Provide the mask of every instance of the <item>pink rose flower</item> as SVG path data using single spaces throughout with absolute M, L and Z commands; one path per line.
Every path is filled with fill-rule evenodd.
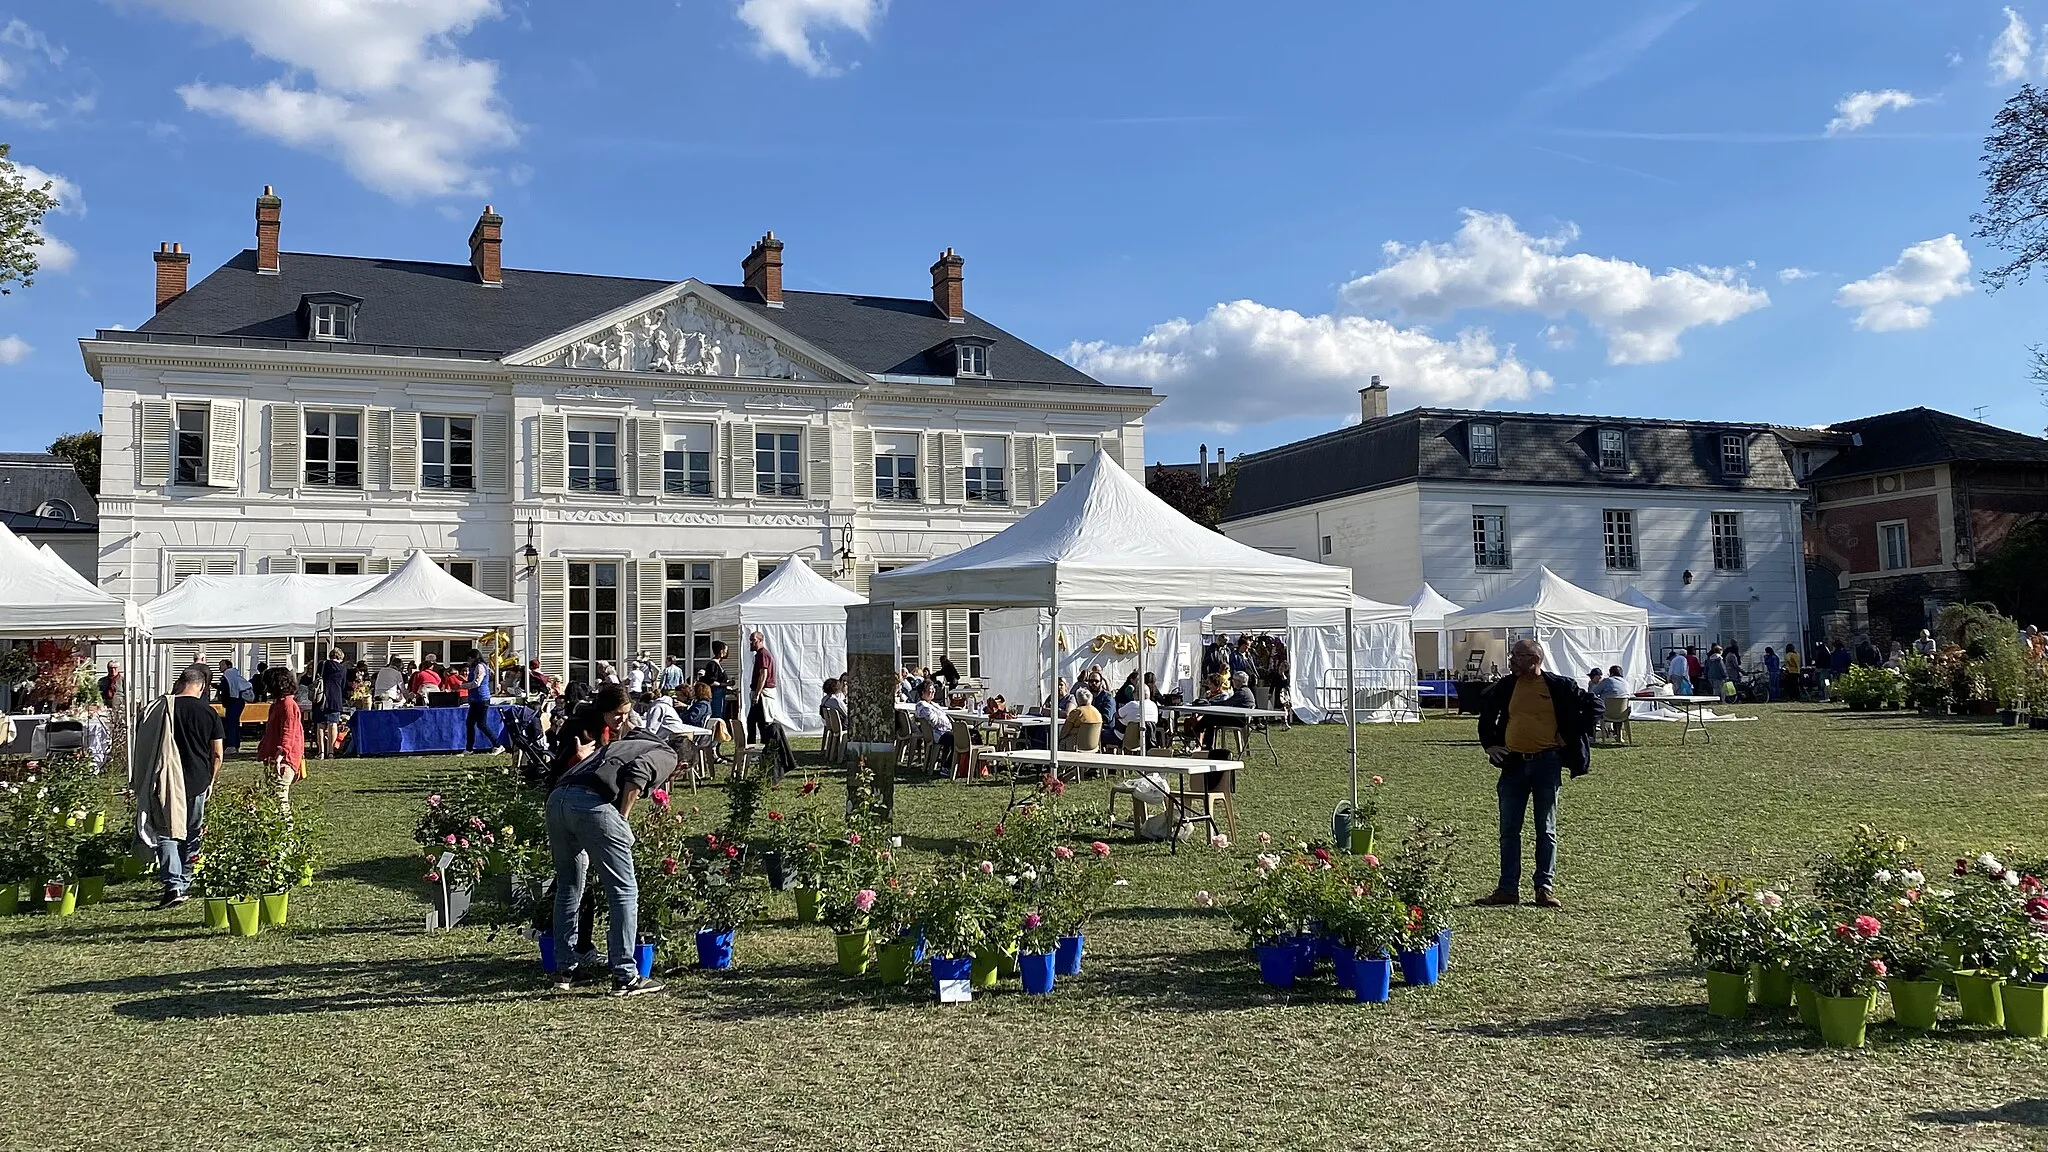
M 1364 863 L 1370 867 L 1380 867 L 1380 861 L 1376 855 L 1368 853 L 1363 858 Z
M 1881 922 L 1872 916 L 1866 914 L 1857 916 L 1854 922 L 1855 934 L 1864 939 L 1870 939 L 1879 935 L 1881 928 Z
M 865 914 L 871 911 L 876 902 L 878 894 L 875 890 L 864 888 L 857 893 L 854 899 L 854 905 L 857 912 Z
M 669 794 L 665 789 L 657 788 L 648 793 L 649 798 L 657 807 L 666 808 L 669 803 Z
M 1053 851 L 1056 858 L 1063 860 L 1071 860 L 1074 855 L 1073 850 L 1069 847 L 1062 845 L 1055 847 Z
M 1110 853 L 1110 846 L 1100 840 L 1090 843 L 1090 850 L 1099 858 L 1106 858 Z
M 451 845 L 455 845 L 458 839 L 452 832 L 444 837 L 444 843 Z
M 676 874 L 679 868 L 679 861 L 674 857 L 666 857 L 661 864 L 661 869 L 664 875 L 672 876 Z
M 1383 777 L 1375 774 L 1371 779 L 1371 783 L 1376 786 L 1383 785 L 1384 783 Z
M 1043 923 L 1043 918 L 1038 912 L 1033 912 L 1024 917 L 1023 926 L 1026 930 L 1033 930 L 1039 928 Z
M 426 802 L 429 807 L 439 807 L 442 803 L 442 797 L 438 794 L 433 794 L 428 797 Z
M 438 883 L 441 878 L 437 870 L 429 870 L 422 878 L 429 883 Z
M 849 831 L 847 835 L 846 842 L 851 846 L 858 846 L 861 842 L 861 835 L 856 831 Z
M 993 862 L 984 860 L 979 863 L 978 867 L 980 872 L 984 875 L 993 875 L 995 868 Z
M 1876 976 L 1881 978 L 1887 976 L 1888 970 L 1886 965 L 1883 960 L 1873 958 L 1869 963 L 1870 970 Z

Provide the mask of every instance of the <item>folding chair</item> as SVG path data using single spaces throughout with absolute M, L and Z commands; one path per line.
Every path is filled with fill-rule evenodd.
M 1609 696 L 1604 699 L 1603 706 L 1602 726 L 1613 743 L 1620 744 L 1624 743 L 1632 745 L 1631 712 L 1631 700 L 1627 697 Z
M 847 743 L 843 716 L 835 709 L 821 709 L 821 715 L 824 722 L 824 732 L 821 742 L 821 752 L 827 764 L 837 764 L 846 758 Z
M 911 724 L 911 737 L 907 762 L 929 773 L 935 771 L 935 757 L 938 746 L 931 721 L 923 717 L 913 716 Z

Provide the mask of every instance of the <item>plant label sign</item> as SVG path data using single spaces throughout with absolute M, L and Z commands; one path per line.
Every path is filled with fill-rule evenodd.
M 965 977 L 958 979 L 940 979 L 936 983 L 938 1002 L 942 1004 L 963 1003 L 971 1002 L 972 997 L 970 979 Z

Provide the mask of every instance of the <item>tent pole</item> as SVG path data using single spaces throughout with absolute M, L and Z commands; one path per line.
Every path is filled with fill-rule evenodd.
M 1059 776 L 1060 764 L 1059 758 L 1060 731 L 1064 717 L 1060 712 L 1060 702 L 1057 692 L 1058 645 L 1059 641 L 1058 608 L 1056 601 L 1049 611 L 1050 631 L 1048 639 L 1048 679 L 1050 684 L 1051 722 L 1049 729 L 1048 745 L 1051 773 L 1056 780 Z
M 1358 744 L 1355 667 L 1356 649 L 1353 621 L 1354 609 L 1348 602 L 1343 614 L 1346 643 L 1346 717 L 1348 733 L 1350 780 L 1350 797 L 1353 810 L 1357 807 L 1359 795 Z
M 1139 701 L 1139 726 L 1140 744 L 1139 753 L 1142 757 L 1148 753 L 1143 717 L 1144 713 L 1144 703 L 1147 697 L 1144 679 L 1146 673 L 1145 658 L 1146 646 L 1144 640 L 1144 613 L 1142 607 L 1137 607 L 1136 612 L 1136 638 L 1137 642 L 1139 682 L 1135 698 Z

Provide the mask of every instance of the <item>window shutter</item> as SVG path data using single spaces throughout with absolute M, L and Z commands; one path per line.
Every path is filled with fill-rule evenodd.
M 944 652 L 954 660 L 955 664 L 964 669 L 968 662 L 968 639 L 969 611 L 964 609 L 949 609 L 944 612 Z
M 366 413 L 363 426 L 362 460 L 365 488 L 390 489 L 392 473 L 390 454 L 392 422 L 392 410 L 388 408 L 371 408 Z
M 852 579 L 852 590 L 864 599 L 870 597 L 873 577 L 876 567 L 872 562 L 856 561 L 853 568 Z
M 804 436 L 808 456 L 807 499 L 816 502 L 829 502 L 834 494 L 834 480 L 831 432 L 829 426 L 805 427 Z
M 295 645 L 289 642 L 270 642 L 256 647 L 259 647 L 262 654 L 260 658 L 274 668 L 279 667 L 291 668 L 293 662 Z
M 542 493 L 565 493 L 567 489 L 566 464 L 566 417 L 558 413 L 543 413 L 538 418 L 536 434 L 536 487 Z M 566 666 L 566 639 L 564 634 L 560 668 L 552 664 L 544 665 L 551 674 L 563 674 Z
M 269 486 L 276 489 L 296 489 L 303 484 L 303 417 L 300 408 L 295 404 L 273 403 L 270 407 L 270 445 Z
M 830 582 L 838 583 L 837 566 L 834 560 L 830 558 L 822 559 L 807 559 L 805 562 L 812 570 L 816 574 Z
M 159 488 L 167 486 L 170 480 L 171 456 L 174 439 L 174 406 L 167 400 L 141 400 L 138 407 L 136 439 L 137 483 L 141 487 Z
M 943 472 L 944 502 L 951 504 L 964 504 L 966 500 L 964 468 L 964 436 L 956 432 L 941 432 L 939 436 L 941 444 L 941 464 Z
M 538 570 L 539 592 L 538 655 L 544 672 L 560 681 L 566 679 L 567 649 L 567 560 L 555 557 L 542 557 Z
M 273 556 L 267 562 L 267 571 L 271 574 L 298 573 L 303 572 L 303 563 L 300 558 L 289 556 Z
M 208 403 L 208 437 L 207 486 L 217 488 L 238 488 L 241 456 L 239 432 L 240 420 L 240 402 L 215 400 Z
M 635 595 L 634 616 L 636 623 L 635 650 L 646 653 L 659 662 L 666 654 L 664 633 L 665 615 L 665 562 L 658 559 L 640 559 L 635 564 Z
M 639 497 L 659 497 L 663 490 L 662 463 L 662 425 L 659 419 L 634 418 L 630 420 L 628 429 L 629 449 L 633 470 L 631 492 Z
M 1006 478 L 1010 503 L 1014 506 L 1027 507 L 1036 504 L 1036 440 L 1028 436 L 1012 436 L 1009 440 Z
M 510 601 L 512 597 L 513 576 L 511 559 L 504 557 L 486 557 L 477 562 L 477 590 L 496 599 Z
M 937 435 L 930 433 L 919 433 L 919 480 L 924 501 L 929 504 L 941 503 L 945 497 L 945 481 L 940 459 L 940 451 Z
M 486 493 L 506 494 L 510 492 L 512 451 L 511 418 L 503 414 L 488 413 L 480 416 L 476 423 L 477 435 L 475 449 L 476 473 L 480 489 Z
M 1057 488 L 1057 454 L 1055 437 L 1046 435 L 1032 436 L 1035 469 L 1035 503 L 1043 503 L 1054 495 Z
M 874 437 L 871 429 L 855 428 L 852 432 L 852 455 L 851 470 L 854 500 L 867 501 L 874 499 L 876 491 Z
M 387 575 L 391 572 L 393 561 L 391 557 L 385 556 L 371 556 L 363 559 L 363 572 L 367 575 Z
M 390 465 L 389 487 L 392 491 L 409 492 L 418 490 L 421 485 L 421 416 L 417 411 L 399 410 L 391 414 Z
M 751 562 L 747 557 L 720 559 L 717 563 L 716 593 L 718 602 L 729 600 L 740 593 L 751 582 L 748 578 L 751 574 Z
M 729 437 L 727 454 L 728 472 L 728 495 L 735 498 L 756 495 L 755 457 L 754 452 L 755 439 L 753 425 L 742 422 L 731 422 L 726 425 Z

